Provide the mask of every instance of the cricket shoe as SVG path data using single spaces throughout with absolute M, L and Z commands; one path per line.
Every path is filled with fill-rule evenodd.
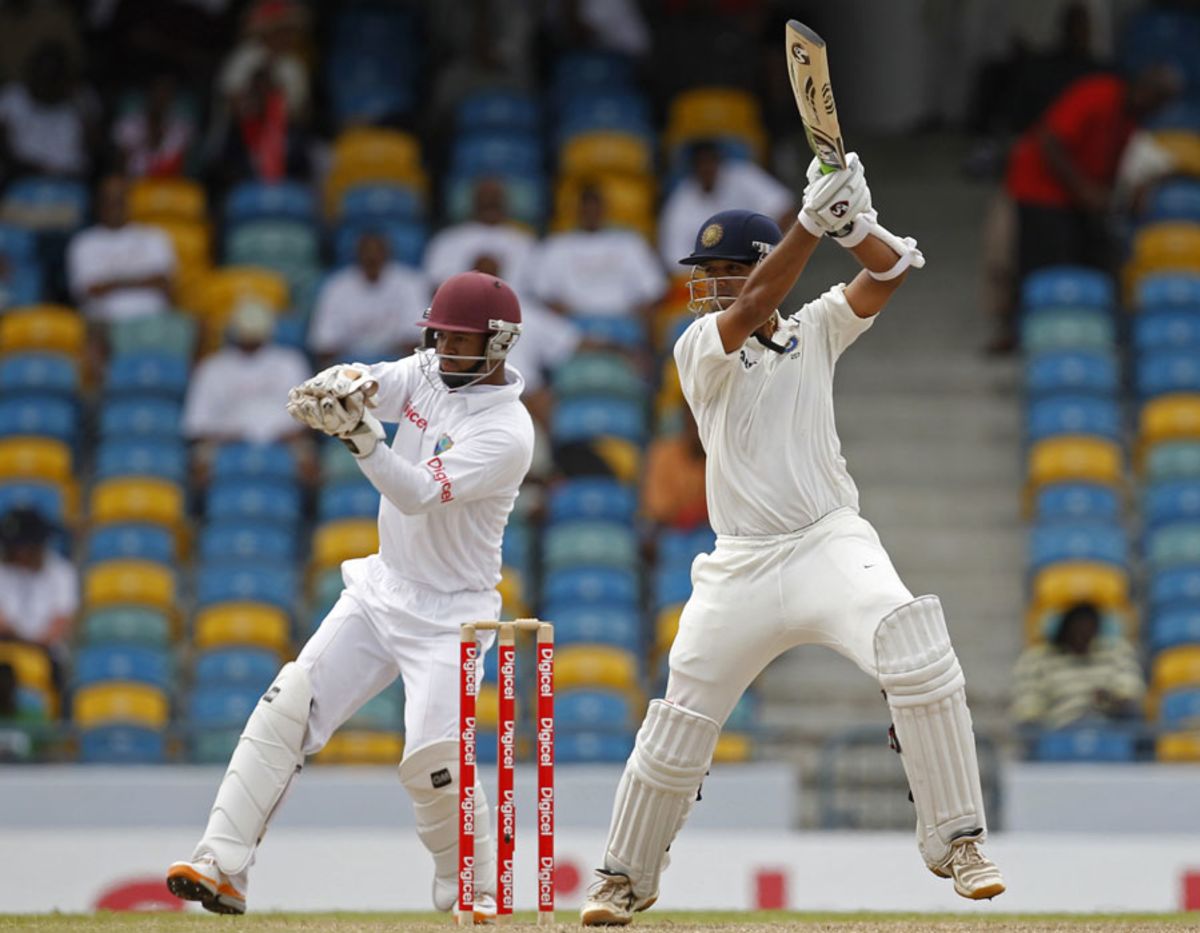
M 639 900 L 633 891 L 631 882 L 627 875 L 596 869 L 597 880 L 589 890 L 580 913 L 581 925 L 586 926 L 621 926 L 629 924 L 634 913 L 646 910 L 656 902 L 658 894 Z
M 938 877 L 953 878 L 955 891 L 965 898 L 975 900 L 990 899 L 1004 892 L 1006 888 L 1002 875 L 996 865 L 983 855 L 974 839 L 964 839 L 953 843 L 948 859 L 939 866 L 930 866 L 930 870 Z
M 247 880 L 244 872 L 236 876 L 230 876 L 221 871 L 211 857 L 203 857 L 190 862 L 178 861 L 170 865 L 167 874 L 167 886 L 172 894 L 183 900 L 198 901 L 204 909 L 217 914 L 240 915 L 246 913 L 246 900 Z
M 477 893 L 473 905 L 473 925 L 491 925 L 496 923 L 497 917 L 497 906 L 495 898 L 491 894 Z M 456 909 L 456 920 L 460 925 L 464 923 L 460 912 Z

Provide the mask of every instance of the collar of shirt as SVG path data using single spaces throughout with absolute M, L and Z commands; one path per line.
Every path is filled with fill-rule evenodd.
M 516 369 L 506 365 L 505 370 L 506 382 L 503 386 L 479 385 L 464 389 L 459 394 L 464 401 L 468 413 L 473 414 L 510 400 L 517 400 L 524 390 L 524 379 Z

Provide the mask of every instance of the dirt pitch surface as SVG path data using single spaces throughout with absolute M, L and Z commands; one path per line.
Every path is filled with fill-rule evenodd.
M 1036 933 L 1040 931 L 1063 931 L 1069 933 L 1148 933 L 1152 931 L 1200 931 L 1200 914 L 1124 915 L 1031 915 L 991 914 L 974 917 L 961 915 L 771 913 L 662 913 L 638 918 L 631 928 L 674 933 L 697 931 L 722 931 L 726 933 L 779 933 L 785 929 L 811 933 L 976 933 Z M 0 915 L 0 931 L 29 931 L 33 933 L 142 933 L 324 933 L 444 933 L 455 926 L 444 914 L 254 914 L 239 918 L 219 917 L 198 913 L 176 914 L 98 914 L 90 915 Z M 523 930 L 550 929 L 563 933 L 580 929 L 573 915 L 564 911 L 558 914 L 559 923 L 553 927 L 535 927 L 532 915 L 518 915 L 517 922 L 504 926 Z

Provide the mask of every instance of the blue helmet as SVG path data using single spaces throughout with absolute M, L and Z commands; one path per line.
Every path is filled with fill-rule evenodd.
M 714 260 L 724 260 L 754 265 L 782 240 L 782 233 L 774 220 L 762 214 L 746 210 L 735 209 L 719 212 L 705 221 L 697 235 L 693 252 L 679 262 L 685 265 L 695 265 Z

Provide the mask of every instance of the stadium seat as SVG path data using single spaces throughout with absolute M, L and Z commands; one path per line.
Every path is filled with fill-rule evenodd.
M 227 234 L 225 240 L 225 258 L 229 264 L 245 266 L 260 266 L 281 271 L 297 266 L 314 266 L 319 260 L 317 236 L 310 222 L 302 221 L 262 219 L 240 223 Z
M 1165 569 L 1152 574 L 1149 580 L 1149 599 L 1151 606 L 1157 609 L 1176 603 L 1200 602 L 1200 564 L 1194 564 Z
M 766 134 L 763 126 L 759 102 L 756 96 L 741 88 L 699 87 L 680 92 L 670 103 L 664 141 L 666 148 L 672 150 L 691 141 L 702 139 L 736 138 L 741 140 L 751 149 L 756 159 L 761 160 L 766 152 Z
M 236 746 L 242 729 L 262 694 L 262 690 L 256 687 L 200 684 L 193 689 L 186 702 L 187 722 L 191 732 L 189 745 L 191 759 L 197 763 L 226 764 Z
M 281 663 L 280 657 L 274 650 L 239 645 L 212 649 L 200 652 L 196 657 L 193 672 L 193 680 L 196 685 L 212 686 L 217 685 L 246 687 L 264 692 L 278 673 Z
M 214 483 L 210 489 L 207 501 L 207 516 L 210 521 L 221 520 L 271 521 L 286 526 L 293 526 L 302 518 L 299 488 L 265 480 L 244 480 L 236 479 Z
M 356 479 L 331 485 L 327 478 L 318 491 L 317 518 L 319 523 L 351 518 L 375 518 L 379 513 L 380 494 L 369 481 L 365 480 L 359 473 Z
M 627 733 L 638 725 L 638 711 L 626 692 L 597 689 L 563 689 L 555 697 L 555 726 L 556 738 L 561 738 L 565 734 L 590 731 Z
M 1032 604 L 1040 612 L 1048 609 L 1061 610 L 1076 602 L 1087 600 L 1095 603 L 1102 608 L 1123 608 L 1129 605 L 1129 576 L 1122 569 L 1110 564 L 1076 562 L 1052 565 L 1035 574 L 1031 584 Z
M 304 223 L 313 223 L 317 217 L 317 206 L 310 187 L 297 182 L 265 183 L 250 181 L 237 185 L 226 198 L 224 208 L 224 219 L 227 224 L 238 224 L 248 221 L 264 219 L 297 221 Z
M 1200 183 L 1193 179 L 1181 178 L 1173 178 L 1161 182 L 1153 186 L 1148 193 L 1142 212 L 1142 219 L 1149 222 L 1156 222 L 1177 220 L 1195 222 L 1200 222 Z
M 583 396 L 622 398 L 644 400 L 648 388 L 644 381 L 636 372 L 631 361 L 624 356 L 616 353 L 584 352 L 575 354 L 566 365 L 560 366 L 554 374 L 553 387 L 556 399 L 564 399 Z
M 212 464 L 212 480 L 219 481 L 234 479 L 261 479 L 291 484 L 297 480 L 298 468 L 293 451 L 284 443 L 263 444 L 244 442 L 224 444 L 219 448 Z
M 1146 355 L 1159 351 L 1194 349 L 1200 345 L 1200 312 L 1195 308 L 1159 307 L 1142 311 L 1132 322 L 1133 341 L 1145 364 L 1150 365 L 1154 358 Z
M 1152 569 L 1156 571 L 1175 566 L 1200 563 L 1200 520 L 1177 522 L 1153 529 L 1147 534 L 1144 548 L 1146 561 Z
M 606 174 L 589 179 L 587 183 L 600 188 L 604 201 L 608 223 L 613 226 L 632 230 L 648 237 L 654 237 L 656 221 L 655 204 L 656 198 L 655 185 L 652 179 L 612 174 Z M 578 225 L 579 194 L 583 183 L 580 179 L 566 177 L 559 179 L 555 187 L 553 230 L 574 230 Z
M 178 437 L 182 412 L 181 406 L 178 402 L 166 399 L 147 399 L 129 398 L 114 401 L 100 407 L 100 436 L 106 440 L 112 438 L 131 439 L 143 436 L 160 444 L 164 439 Z
M 512 568 L 525 577 L 531 576 L 533 571 L 533 556 L 534 534 L 530 527 L 523 519 L 510 517 L 502 535 L 501 551 L 503 564 Z
M 1136 296 L 1136 306 L 1142 310 L 1172 307 L 1194 308 L 1200 306 L 1200 272 L 1167 272 L 1147 276 L 1140 281 Z
M 643 646 L 639 609 L 624 604 L 608 605 L 602 603 L 593 605 L 547 604 L 543 610 L 546 619 L 552 621 L 555 627 L 555 644 L 560 647 L 575 644 L 595 644 L 616 646 L 635 654 L 641 653 Z
M 1172 221 L 1146 225 L 1140 228 L 1133 237 L 1130 264 L 1140 272 L 1155 271 L 1194 271 L 1200 264 L 1200 225 L 1187 222 Z
M 1105 438 L 1082 436 L 1058 436 L 1044 439 L 1032 445 L 1029 456 L 1029 481 L 1033 492 L 1047 484 L 1069 481 L 1092 482 L 1116 486 L 1121 485 L 1123 477 L 1123 456 L 1121 448 L 1116 442 Z
M 105 381 L 106 399 L 114 402 L 122 396 L 129 396 L 137 399 L 158 398 L 182 401 L 187 390 L 189 374 L 188 361 L 178 356 L 158 353 L 139 353 L 133 355 L 113 358 L 108 364 Z
M 83 648 L 74 658 L 72 678 L 77 688 L 108 681 L 119 681 L 148 684 L 164 691 L 169 690 L 174 674 L 174 666 L 170 654 L 166 651 L 152 646 L 123 644 L 98 644 Z
M 152 435 L 147 435 L 142 439 L 120 440 L 107 440 L 102 442 L 97 453 L 96 480 L 135 477 L 147 477 L 159 479 L 174 485 L 182 485 L 187 479 L 187 450 L 181 441 L 154 439 Z
M 540 127 L 540 114 L 537 100 L 527 93 L 501 88 L 474 91 L 463 97 L 456 108 L 456 125 L 460 133 L 474 131 L 507 131 L 536 134 Z
M 557 443 L 567 443 L 587 440 L 599 436 L 613 436 L 639 444 L 644 443 L 646 432 L 646 416 L 643 406 L 637 401 L 612 399 L 601 396 L 582 396 L 565 400 L 555 407 L 551 431 L 552 439 Z
M 198 284 L 194 299 L 188 308 L 216 327 L 221 326 L 238 303 L 247 298 L 258 300 L 278 311 L 288 305 L 288 286 L 283 277 L 267 269 L 252 267 L 227 266 L 208 272 Z
M 1194 730 L 1184 732 L 1163 734 L 1158 739 L 1156 749 L 1157 760 L 1163 762 L 1200 762 L 1200 733 Z
M 1119 367 L 1114 354 L 1076 350 L 1061 350 L 1033 355 L 1028 358 L 1025 370 L 1025 391 L 1031 398 L 1055 393 L 1094 394 L 1106 397 L 1114 395 L 1119 390 Z
M 177 295 L 191 295 L 197 284 L 212 271 L 212 232 L 208 223 L 184 221 L 160 221 L 154 225 L 169 238 L 175 253 L 177 265 L 176 277 Z M 181 302 L 182 307 L 188 307 L 188 302 Z
M 393 733 L 344 729 L 334 734 L 324 748 L 313 757 L 312 761 L 317 764 L 372 765 L 396 765 L 403 756 L 404 743 L 401 735 Z
M 313 568 L 319 570 L 341 565 L 342 561 L 368 556 L 377 552 L 379 548 L 378 524 L 374 518 L 346 519 L 322 524 L 316 529 L 313 539 Z
M 94 523 L 144 522 L 181 529 L 186 519 L 184 492 L 181 486 L 165 480 L 151 477 L 138 476 L 134 477 L 116 477 L 102 480 L 93 486 L 88 515 Z
M 17 437 L 45 437 L 61 441 L 72 446 L 79 442 L 79 412 L 74 402 L 59 398 L 47 398 L 26 395 L 0 399 L 0 438 Z
M 1034 401 L 1028 406 L 1026 423 L 1028 440 L 1033 443 L 1053 437 L 1070 436 L 1097 437 L 1116 440 L 1123 436 L 1119 405 L 1115 400 L 1075 395 L 1057 395 Z
M 631 524 L 637 512 L 637 489 L 608 478 L 589 478 L 566 479 L 551 490 L 548 501 L 548 524 L 552 525 L 560 522 L 580 520 L 601 520 Z
M 45 176 L 27 176 L 14 179 L 6 186 L 0 206 L 0 221 L 25 229 L 42 233 L 70 233 L 82 227 L 87 217 L 90 200 L 88 189 L 83 182 L 65 178 Z
M 646 329 L 644 323 L 635 316 L 624 316 L 575 314 L 570 318 L 582 340 L 618 346 L 631 351 L 640 352 L 644 349 L 646 340 Z M 625 394 L 631 392 L 631 382 L 625 381 L 621 393 Z M 646 391 L 644 382 L 638 382 L 642 393 Z
M 14 437 L 0 440 L 0 482 L 16 479 L 36 480 L 61 486 L 69 483 L 73 480 L 71 448 L 63 441 L 38 437 Z
M 130 189 L 128 206 L 131 219 L 140 223 L 153 223 L 161 221 L 188 221 L 195 222 L 205 220 L 207 211 L 203 186 L 187 178 L 144 177 L 135 180 Z
M 1146 481 L 1150 483 L 1173 480 L 1200 480 L 1200 440 L 1192 441 L 1174 441 L 1157 444 L 1145 451 L 1143 470 Z
M 1037 270 L 1028 275 L 1022 284 L 1021 293 L 1021 304 L 1026 310 L 1048 307 L 1089 307 L 1102 309 L 1111 308 L 1116 302 L 1115 286 L 1106 274 L 1091 268 L 1071 266 L 1054 266 Z
M 1159 721 L 1165 729 L 1172 730 L 1192 729 L 1200 733 L 1200 686 L 1169 691 L 1162 696 L 1159 705 Z
M 72 357 L 64 354 L 40 352 L 23 352 L 0 355 L 0 392 L 11 394 L 26 392 L 63 397 L 70 399 L 78 394 L 80 386 L 79 373 L 76 362 Z
M 115 358 L 125 358 L 142 354 L 155 354 L 190 362 L 196 346 L 196 324 L 194 319 L 178 313 L 166 313 L 111 323 L 108 331 L 111 350 Z
M 1143 494 L 1143 507 L 1142 512 L 1144 524 L 1151 529 L 1168 523 L 1182 521 L 1200 521 L 1200 479 L 1195 480 L 1178 480 L 1155 483 L 1146 487 Z
M 1144 354 L 1139 357 L 1136 368 L 1136 389 L 1141 398 L 1148 399 L 1170 394 L 1200 393 L 1200 365 L 1197 361 L 1197 354 L 1194 349 L 1182 349 L 1160 350 Z
M 1200 687 L 1200 643 L 1170 648 L 1159 653 L 1154 659 L 1151 670 L 1151 688 L 1158 694 L 1181 688 Z
M 713 763 L 722 764 L 745 763 L 753 759 L 754 753 L 754 741 L 751 736 L 731 731 L 722 731 L 713 752 Z
M 717 536 L 708 526 L 702 526 L 689 531 L 683 531 L 672 529 L 665 529 L 658 534 L 656 541 L 659 564 L 690 567 L 695 557 L 700 554 L 711 552 L 715 546 Z
M 169 565 L 176 559 L 176 539 L 164 526 L 150 524 L 118 522 L 94 527 L 87 543 L 86 562 L 93 563 L 122 559 L 134 559 Z
M 606 566 L 635 569 L 639 561 L 637 538 L 632 527 L 618 522 L 584 521 L 554 523 L 543 533 L 542 564 L 549 570 L 572 566 Z
M 669 651 L 677 634 L 684 605 L 683 601 L 672 604 L 665 604 L 660 607 L 655 617 L 655 657 L 664 658 Z
M 1110 727 L 1080 727 L 1044 732 L 1037 739 L 1033 755 L 1036 760 L 1047 762 L 1122 762 L 1135 760 L 1135 743 L 1136 735 L 1133 730 Z
M 250 646 L 264 648 L 278 655 L 286 654 L 290 646 L 290 624 L 286 613 L 281 607 L 255 602 L 229 601 L 200 609 L 193 620 L 193 636 L 196 647 L 203 650 L 234 646 Z
M 113 606 L 89 611 L 84 614 L 79 626 L 81 644 L 112 644 L 119 643 L 142 644 L 163 649 L 171 643 L 173 635 L 171 621 L 165 612 L 147 607 L 131 606 Z
M 369 700 L 347 720 L 346 727 L 352 730 L 398 732 L 404 729 L 404 696 L 398 681 L 395 686 L 387 688 Z
M 23 482 L 6 482 L 0 485 L 0 516 L 15 508 L 32 508 L 39 512 L 47 521 L 58 524 L 63 522 L 67 517 L 66 502 L 63 486 L 56 484 L 27 481 Z
M 1081 521 L 1118 522 L 1121 511 L 1121 498 L 1118 490 L 1110 486 L 1091 483 L 1076 483 L 1068 482 L 1044 486 L 1037 493 L 1034 506 L 1034 517 L 1041 522 Z
M 653 149 L 642 135 L 600 130 L 591 132 L 579 132 L 564 141 L 559 154 L 559 174 L 565 177 L 589 178 L 595 175 L 610 173 L 638 176 L 648 176 L 654 173 L 654 158 Z
M 1034 573 L 1054 564 L 1068 562 L 1110 563 L 1122 568 L 1129 565 L 1129 548 L 1123 529 L 1114 525 L 1097 522 L 1058 522 L 1035 526 L 1032 530 L 1029 551 L 1029 569 Z
M 0 319 L 0 353 L 31 351 L 62 353 L 77 359 L 81 357 L 85 341 L 85 324 L 81 315 L 68 307 L 55 305 L 37 305 L 8 311 Z
M 633 732 L 629 732 L 617 734 L 609 732 L 577 732 L 557 735 L 555 741 L 555 755 L 556 763 L 564 765 L 581 764 L 620 764 L 626 762 L 633 750 L 635 737 Z
M 1193 644 L 1200 644 L 1200 600 L 1166 608 L 1151 615 L 1147 628 L 1147 645 L 1152 655 L 1170 648 Z
M 1150 446 L 1164 441 L 1182 439 L 1200 440 L 1200 394 L 1186 395 L 1172 395 L 1151 399 L 1142 407 L 1139 426 L 1139 441 L 1144 446 Z
M 613 646 L 575 645 L 556 650 L 555 665 L 556 688 L 562 691 L 577 687 L 598 687 L 634 693 L 640 692 L 638 655 Z
M 176 596 L 176 580 L 171 568 L 149 561 L 129 559 L 117 559 L 91 565 L 84 573 L 83 592 L 83 605 L 88 609 L 129 605 L 143 606 L 168 612 L 174 607 Z
M 502 618 L 523 618 L 531 615 L 524 576 L 517 568 L 509 566 L 501 566 L 501 580 L 497 587 L 497 591 L 502 595 Z
M 203 561 L 244 560 L 252 562 L 256 560 L 283 562 L 294 560 L 296 555 L 296 538 L 290 531 L 282 527 L 250 521 L 227 520 L 211 522 L 205 526 L 200 535 L 199 556 Z
M 1047 307 L 1030 310 L 1021 317 L 1022 346 L 1027 354 L 1033 355 L 1058 351 L 1103 352 L 1110 351 L 1116 346 L 1116 328 L 1111 312 L 1104 308 Z
M 399 263 L 416 267 L 420 267 L 429 231 L 425 224 L 419 221 L 397 220 L 351 220 L 343 222 L 339 227 L 335 239 L 335 263 L 340 266 L 350 265 L 355 261 L 357 244 L 364 232 L 373 232 L 381 234 L 387 240 L 392 258 Z
M 52 672 L 49 658 L 45 651 L 36 646 L 14 641 L 0 641 L 0 663 L 12 666 L 18 686 L 47 692 L 52 690 Z
M 546 574 L 542 594 L 544 602 L 586 604 L 609 603 L 636 605 L 640 597 L 637 575 L 632 571 L 613 568 L 572 568 L 552 571 Z
M 290 613 L 294 610 L 299 593 L 296 569 L 289 563 L 282 564 L 252 563 L 225 560 L 217 562 L 204 562 L 197 572 L 196 598 L 198 607 L 202 608 L 222 603 L 239 602 L 265 603 Z
M 112 681 L 97 683 L 81 688 L 75 692 L 72 705 L 74 724 L 83 729 L 102 725 L 119 724 L 141 725 L 150 728 L 163 728 L 169 719 L 170 703 L 167 695 L 164 691 L 147 684 Z
M 163 729 L 126 725 L 106 725 L 82 730 L 79 737 L 79 761 L 84 764 L 122 765 L 133 764 L 160 764 L 166 760 L 166 737 Z
M 653 604 L 656 609 L 685 602 L 692 594 L 690 567 L 681 565 L 668 565 L 660 564 L 654 575 L 654 589 Z

